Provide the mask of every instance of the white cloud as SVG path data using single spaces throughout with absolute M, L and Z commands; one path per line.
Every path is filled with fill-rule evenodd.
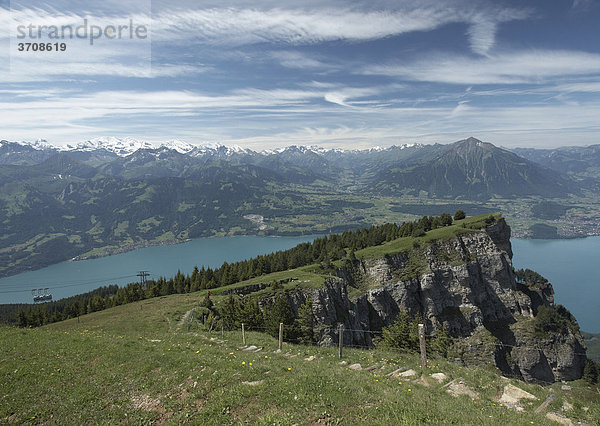
M 452 23 L 463 23 L 469 26 L 468 32 L 471 48 L 477 53 L 486 54 L 493 48 L 498 23 L 527 17 L 530 12 L 520 9 L 502 8 L 480 5 L 474 9 L 431 2 L 415 4 L 402 1 L 393 8 L 374 10 L 347 7 L 327 5 L 320 7 L 314 4 L 301 8 L 283 5 L 264 9 L 249 7 L 242 2 L 241 6 L 200 8 L 173 8 L 161 7 L 151 16 L 148 7 L 143 7 L 134 12 L 132 8 L 109 4 L 112 13 L 92 8 L 94 12 L 69 9 L 50 9 L 44 3 L 36 2 L 44 7 L 34 7 L 35 1 L 31 7 L 16 7 L 9 12 L 0 8 L 0 25 L 11 30 L 0 34 L 2 41 L 12 33 L 14 44 L 17 25 L 53 26 L 77 28 L 86 18 L 89 26 L 103 27 L 131 22 L 150 28 L 149 37 L 145 39 L 127 40 L 98 39 L 92 47 L 87 40 L 68 40 L 68 49 L 59 56 L 42 58 L 15 54 L 12 49 L 10 81 L 50 80 L 62 75 L 140 77 L 144 78 L 169 77 L 206 71 L 205 67 L 179 63 L 165 64 L 155 61 L 150 72 L 151 59 L 150 42 L 155 42 L 157 51 L 172 48 L 174 43 L 187 50 L 193 45 L 201 44 L 207 47 L 228 48 L 260 43 L 287 45 L 309 45 L 338 40 L 358 42 L 380 39 L 417 31 L 430 31 Z M 270 54 L 285 67 L 325 71 L 339 70 L 340 65 L 332 65 L 327 59 L 294 52 L 277 51 Z M 56 66 L 55 59 L 60 60 L 64 67 Z M 148 6 L 147 0 L 137 3 Z
M 156 40 L 175 40 L 188 41 L 192 38 L 209 44 L 234 46 L 266 42 L 296 45 L 307 45 L 336 40 L 344 40 L 352 42 L 373 40 L 418 31 L 431 31 L 448 24 L 463 23 L 469 26 L 467 33 L 473 51 L 484 56 L 494 47 L 497 28 L 501 23 L 528 18 L 533 13 L 528 9 L 493 6 L 484 2 L 448 2 L 400 2 L 395 4 L 388 4 L 380 10 L 369 10 L 339 6 L 334 8 L 328 5 L 320 7 L 294 8 L 280 6 L 267 9 L 226 7 L 178 11 L 161 11 L 153 16 L 153 32 Z
M 494 45 L 497 28 L 498 23 L 493 20 L 484 17 L 472 23 L 467 32 L 469 36 L 471 47 L 473 51 L 482 55 L 487 54 Z
M 312 69 L 324 71 L 339 68 L 321 58 L 309 54 L 291 51 L 276 51 L 270 53 L 270 56 L 277 60 L 282 66 L 290 68 L 301 69 Z
M 574 76 L 598 75 L 600 68 L 600 54 L 575 51 L 553 50 L 532 50 L 524 51 L 503 52 L 498 54 L 477 58 L 443 54 L 432 55 L 409 63 L 395 63 L 384 65 L 376 65 L 368 66 L 363 69 L 363 74 L 385 75 L 392 76 L 407 80 L 470 85 L 485 84 L 547 83 L 553 80 Z
M 450 115 L 450 117 L 454 118 L 464 114 L 464 113 L 469 111 L 472 108 L 469 106 L 467 101 L 460 101 L 457 105 L 452 111 Z

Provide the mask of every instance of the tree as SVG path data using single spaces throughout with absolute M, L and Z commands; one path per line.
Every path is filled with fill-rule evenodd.
M 454 215 L 454 220 L 461 220 L 466 218 L 466 214 L 464 210 L 460 209 L 456 211 Z
M 438 330 L 435 337 L 431 341 L 431 350 L 436 353 L 446 358 L 448 354 L 448 351 L 452 343 L 452 339 L 449 334 L 446 324 L 444 324 L 442 329 Z
M 594 384 L 598 383 L 599 373 L 600 373 L 598 367 L 597 363 L 592 360 L 588 359 L 586 359 L 586 361 L 584 369 L 583 378 L 589 382 L 589 383 Z
M 562 333 L 567 333 L 569 329 L 573 330 L 577 330 L 578 326 L 574 317 L 563 305 L 556 305 L 551 307 L 541 306 L 539 307 L 538 312 L 534 319 L 534 330 L 539 336 L 544 336 L 551 332 Z
M 204 298 L 200 303 L 199 305 L 200 307 L 204 307 L 210 310 L 212 310 L 212 309 L 214 305 L 210 297 L 210 291 L 207 291 L 207 292 Z
M 426 235 L 426 233 L 424 229 L 419 227 L 415 228 L 414 228 L 411 234 L 412 237 L 421 237 Z
M 451 226 L 453 221 L 451 215 L 447 213 L 442 213 L 440 217 L 440 219 L 442 226 Z
M 219 312 L 225 328 L 230 330 L 239 324 L 238 320 L 240 308 L 239 303 L 232 293 L 230 293 L 226 300 L 221 304 L 219 308 Z
M 19 307 L 18 312 L 18 326 L 21 327 L 27 327 L 29 323 L 29 320 L 25 311 L 22 307 Z
M 289 338 L 295 335 L 293 328 L 294 322 L 294 315 L 288 303 L 287 298 L 284 292 L 279 292 L 276 297 L 271 307 L 266 315 L 265 324 L 268 332 L 274 336 L 278 336 L 279 324 L 284 323 L 284 336 Z
M 253 329 L 260 330 L 264 325 L 264 317 L 258 303 L 258 299 L 255 297 L 246 297 L 243 303 L 242 303 L 239 315 L 239 321 L 245 324 L 249 329 Z
M 92 300 L 90 304 L 90 311 L 93 312 L 99 311 L 105 309 L 105 304 L 104 299 L 99 296 L 100 295 L 95 295 Z
M 190 292 L 194 292 L 200 289 L 200 283 L 201 285 L 200 278 L 200 274 L 199 270 L 197 266 L 194 266 L 192 274 L 190 278 L 191 282 L 190 287 Z
M 298 317 L 296 321 L 296 325 L 298 330 L 299 339 L 300 343 L 308 345 L 313 343 L 315 339 L 314 327 L 315 319 L 312 307 L 313 300 L 309 298 L 298 308 Z
M 407 312 L 401 312 L 395 322 L 388 326 L 382 329 L 382 342 L 384 346 L 402 349 L 410 349 L 410 320 Z

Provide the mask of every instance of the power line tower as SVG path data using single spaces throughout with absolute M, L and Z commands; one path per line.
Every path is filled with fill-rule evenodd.
M 146 277 L 148 277 L 150 275 L 148 271 L 139 271 L 137 275 L 140 279 L 142 287 L 142 288 L 145 292 L 146 288 Z

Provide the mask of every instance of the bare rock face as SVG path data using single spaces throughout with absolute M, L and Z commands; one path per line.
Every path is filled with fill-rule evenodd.
M 548 382 L 577 380 L 582 377 L 585 359 L 581 354 L 585 353 L 585 346 L 581 335 L 570 330 L 565 334 L 552 333 L 547 339 L 534 338 L 529 340 L 518 337 L 518 346 L 512 350 L 511 356 L 521 376 L 528 382 L 537 382 L 543 384 Z
M 394 322 L 400 312 L 408 312 L 409 316 L 422 315 L 429 335 L 445 326 L 452 336 L 461 338 L 460 358 L 465 364 L 494 363 L 504 374 L 517 375 L 529 382 L 549 382 L 578 379 L 582 376 L 585 359 L 585 349 L 581 335 L 570 331 L 568 335 L 553 335 L 545 339 L 534 338 L 531 332 L 522 331 L 533 328 L 531 324 L 520 327 L 535 316 L 539 306 L 553 306 L 553 292 L 550 283 L 531 289 L 516 282 L 511 259 L 510 227 L 501 219 L 481 232 L 464 232 L 446 240 L 436 241 L 426 247 L 417 247 L 408 254 L 402 253 L 381 258 L 355 262 L 352 267 L 338 271 L 338 279 L 328 279 L 324 289 L 305 290 L 288 293 L 288 300 L 294 311 L 308 298 L 312 298 L 319 344 L 328 345 L 336 343 L 339 323 L 345 325 L 344 344 L 372 346 L 372 335 L 369 330 L 379 330 Z M 348 286 L 364 290 L 362 295 L 352 301 L 348 296 Z M 411 273 L 409 265 L 420 264 L 418 273 Z

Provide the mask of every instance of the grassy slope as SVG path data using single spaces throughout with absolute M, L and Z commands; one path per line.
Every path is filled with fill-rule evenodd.
M 472 232 L 480 232 L 479 230 L 485 226 L 485 218 L 489 217 L 489 214 L 470 217 L 462 220 L 456 221 L 450 226 L 438 228 L 428 232 L 422 237 L 410 237 L 400 238 L 383 244 L 378 246 L 372 246 L 356 252 L 357 258 L 380 258 L 386 255 L 413 250 L 413 243 L 417 242 L 422 245 L 438 240 L 449 239 L 457 235 Z M 501 213 L 492 215 L 497 219 L 502 218 Z
M 494 399 L 507 382 L 492 371 L 474 368 L 464 368 L 444 360 L 433 360 L 426 374 L 442 371 L 452 378 L 462 377 L 466 384 L 481 393 L 481 398 L 474 400 L 466 396 L 454 398 L 433 381 L 429 387 L 404 380 L 400 382 L 385 375 L 400 366 L 418 370 L 419 356 L 381 349 L 373 350 L 344 349 L 344 359 L 349 363 L 360 362 L 364 367 L 379 364 L 384 368 L 371 371 L 353 371 L 339 364 L 336 349 L 285 345 L 282 353 L 273 353 L 278 343 L 269 336 L 248 332 L 247 342 L 265 348 L 259 353 L 242 352 L 240 332 L 226 332 L 223 341 L 220 334 L 197 330 L 189 331 L 178 323 L 186 311 L 196 305 L 203 293 L 153 299 L 118 307 L 38 329 L 0 328 L 0 378 L 0 423 L 111 423 L 191 422 L 201 424 L 235 424 L 247 421 L 254 424 L 309 424 L 320 421 L 331 424 L 411 424 L 427 422 L 450 424 L 550 424 L 544 416 L 535 414 L 534 409 L 553 392 L 558 399 L 550 405 L 550 411 L 560 411 L 564 400 L 575 406 L 568 416 L 592 423 L 600 418 L 600 396 L 580 381 L 571 383 L 573 391 L 562 391 L 560 383 L 546 388 L 513 381 L 517 386 L 536 395 L 540 399 L 520 413 L 500 406 Z M 304 361 L 309 354 L 323 357 L 316 361 Z M 242 382 L 264 381 L 254 387 Z

